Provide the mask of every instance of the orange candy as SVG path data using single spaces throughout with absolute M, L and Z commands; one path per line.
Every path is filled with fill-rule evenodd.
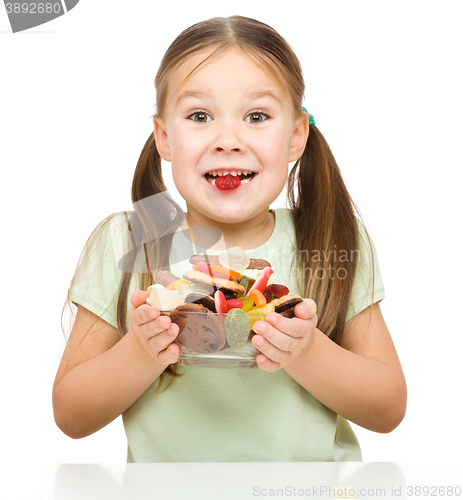
M 255 288 L 250 291 L 250 297 L 251 297 L 258 308 L 264 307 L 267 303 L 267 301 L 265 297 L 262 292 Z
M 241 277 L 241 273 L 232 270 L 215 264 L 211 264 L 210 267 L 213 271 L 216 271 L 225 274 L 229 276 L 238 278 Z

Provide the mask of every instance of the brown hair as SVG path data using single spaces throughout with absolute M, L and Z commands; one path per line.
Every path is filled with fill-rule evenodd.
M 317 303 L 318 328 L 339 345 L 343 333 L 357 265 L 358 229 L 354 208 L 359 213 L 347 190 L 333 155 L 324 137 L 315 125 L 311 125 L 309 137 L 302 157 L 295 163 L 288 177 L 287 198 L 294 220 L 298 258 L 291 263 L 302 271 L 304 296 L 312 299 Z M 206 49 L 216 49 L 189 74 L 196 71 L 209 59 L 231 47 L 237 47 L 274 75 L 284 79 L 296 116 L 300 116 L 305 87 L 300 63 L 288 43 L 272 28 L 261 22 L 241 16 L 232 16 L 227 18 L 216 17 L 196 24 L 183 31 L 168 48 L 162 60 L 155 79 L 157 116 L 162 117 L 165 113 L 170 73 L 190 56 Z M 183 216 L 181 208 L 168 197 L 164 197 L 165 211 L 173 216 L 154 219 L 136 210 L 130 214 L 129 229 L 136 225 L 143 236 L 143 248 L 150 269 L 169 268 L 169 252 L 172 239 L 172 228 L 178 227 Z M 133 204 L 153 195 L 167 192 L 162 177 L 161 161 L 152 132 L 145 143 L 136 166 L 132 187 L 132 200 Z M 127 331 L 126 320 L 129 284 L 137 252 L 132 252 L 126 261 L 117 297 L 117 323 L 121 338 Z M 153 283 L 152 272 L 140 273 L 140 289 L 145 290 Z M 332 269 L 334 275 L 341 268 L 347 272 L 345 279 L 328 279 L 326 271 Z M 342 249 L 355 257 L 341 263 L 333 249 Z M 319 262 L 309 259 L 310 251 L 324 252 L 325 259 L 321 268 Z M 161 376 L 160 387 L 165 374 L 177 377 L 176 365 L 170 365 Z M 160 245 L 158 237 L 167 236 L 167 244 Z M 319 269 L 324 270 L 323 278 L 316 276 Z M 109 220 L 114 214 L 104 221 L 98 227 Z

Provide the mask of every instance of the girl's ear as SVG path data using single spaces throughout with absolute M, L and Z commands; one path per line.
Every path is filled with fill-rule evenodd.
M 154 136 L 156 147 L 161 158 L 167 161 L 171 161 L 170 148 L 169 149 L 168 137 L 165 125 L 162 119 L 153 117 L 154 129 Z
M 293 133 L 291 141 L 290 150 L 289 162 L 297 161 L 302 155 L 305 149 L 306 144 L 309 134 L 309 118 L 308 113 L 302 112 L 300 118 L 296 121 L 296 125 Z

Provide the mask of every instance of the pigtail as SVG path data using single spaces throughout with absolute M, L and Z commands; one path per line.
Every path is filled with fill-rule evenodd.
M 358 210 L 347 190 L 338 166 L 327 142 L 316 126 L 312 125 L 303 155 L 292 168 L 288 178 L 287 200 L 294 219 L 297 250 L 294 265 L 298 266 L 303 283 L 304 297 L 312 298 L 317 304 L 319 322 L 317 327 L 339 345 L 343 333 L 355 276 L 358 257 L 358 228 L 354 209 Z

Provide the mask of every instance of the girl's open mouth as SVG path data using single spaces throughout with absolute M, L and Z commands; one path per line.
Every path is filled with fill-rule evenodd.
M 235 189 L 241 185 L 248 183 L 252 180 L 255 175 L 255 172 L 250 172 L 246 171 L 229 173 L 212 171 L 213 172 L 206 173 L 205 176 L 206 180 L 211 184 L 222 190 L 226 190 Z

